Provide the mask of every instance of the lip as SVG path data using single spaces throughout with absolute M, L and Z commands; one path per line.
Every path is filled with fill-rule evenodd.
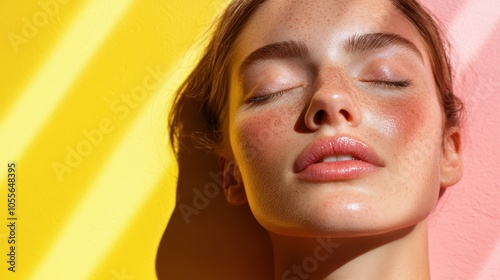
M 345 136 L 340 137 L 326 137 L 320 138 L 307 145 L 305 149 L 300 153 L 294 164 L 294 172 L 299 179 L 308 181 L 319 182 L 342 180 L 354 179 L 375 171 L 384 166 L 383 162 L 370 146 L 358 140 Z M 317 162 L 329 155 L 350 155 L 356 158 L 355 160 L 340 161 L 332 162 Z

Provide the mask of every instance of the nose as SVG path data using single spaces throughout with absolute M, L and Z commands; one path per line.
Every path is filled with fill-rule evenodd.
M 323 82 L 314 94 L 311 100 L 308 108 L 305 114 L 305 123 L 307 128 L 313 131 L 319 130 L 323 126 L 328 125 L 336 127 L 344 125 L 354 127 L 359 125 L 361 121 L 361 115 L 355 96 L 356 95 L 348 79 L 338 74 L 334 74 L 327 77 L 328 82 Z

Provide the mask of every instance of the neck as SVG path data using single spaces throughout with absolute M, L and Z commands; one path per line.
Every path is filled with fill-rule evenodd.
M 293 280 L 306 279 L 310 280 L 323 279 L 333 280 L 352 279 L 385 279 L 389 280 L 396 279 L 430 279 L 427 242 L 427 225 L 425 220 L 415 226 L 388 233 L 375 236 L 368 236 L 345 238 L 332 238 L 328 237 L 312 238 L 293 237 L 271 234 L 274 252 L 275 274 L 275 279 L 286 280 Z

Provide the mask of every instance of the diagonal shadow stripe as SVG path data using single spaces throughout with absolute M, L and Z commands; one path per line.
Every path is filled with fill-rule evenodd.
M 0 138 L 7 143 L 2 143 L 2 156 L 8 159 L 18 159 L 48 118 L 63 98 L 68 89 L 88 62 L 90 58 L 116 24 L 133 1 L 120 1 L 104 2 L 95 0 L 89 2 L 67 30 L 65 34 L 44 63 L 42 63 L 36 75 L 27 85 L 0 124 Z M 101 14 L 103 10 L 107 11 L 106 15 Z M 0 179 L 4 179 L 3 174 Z
M 169 160 L 159 164 L 158 154 L 163 155 L 169 154 L 167 150 L 166 133 L 161 132 L 165 145 L 159 150 L 153 138 L 156 138 L 154 130 L 159 125 L 152 125 L 152 121 L 162 122 L 166 119 L 164 107 L 172 102 L 172 95 L 166 96 L 162 94 L 175 87 L 179 84 L 190 69 L 181 65 L 189 65 L 195 58 L 198 51 L 192 50 L 178 63 L 170 77 L 154 94 L 153 98 L 149 99 L 126 133 L 116 145 L 113 153 L 109 156 L 85 194 L 80 200 L 44 257 L 32 272 L 33 279 L 48 279 L 56 275 L 63 279 L 75 279 L 75 274 L 80 279 L 86 279 L 105 256 L 113 249 L 115 244 L 133 220 L 137 212 L 143 205 L 165 174 L 177 174 L 175 160 Z M 80 256 L 94 256 L 83 263 Z M 100 238 L 92 238 L 97 231 Z M 110 203 L 114 206 L 111 210 L 107 207 Z M 146 178 L 137 174 L 149 175 Z M 159 110 L 147 110 L 155 107 Z

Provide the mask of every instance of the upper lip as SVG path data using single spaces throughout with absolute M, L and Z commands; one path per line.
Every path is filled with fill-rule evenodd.
M 320 138 L 312 142 L 304 148 L 304 149 L 299 155 L 294 164 L 294 172 L 298 173 L 304 170 L 309 166 L 317 162 L 326 156 L 335 155 L 350 155 L 360 160 L 374 165 L 380 167 L 384 166 L 383 162 L 370 146 L 358 140 L 345 136 L 337 137 L 326 137 Z

